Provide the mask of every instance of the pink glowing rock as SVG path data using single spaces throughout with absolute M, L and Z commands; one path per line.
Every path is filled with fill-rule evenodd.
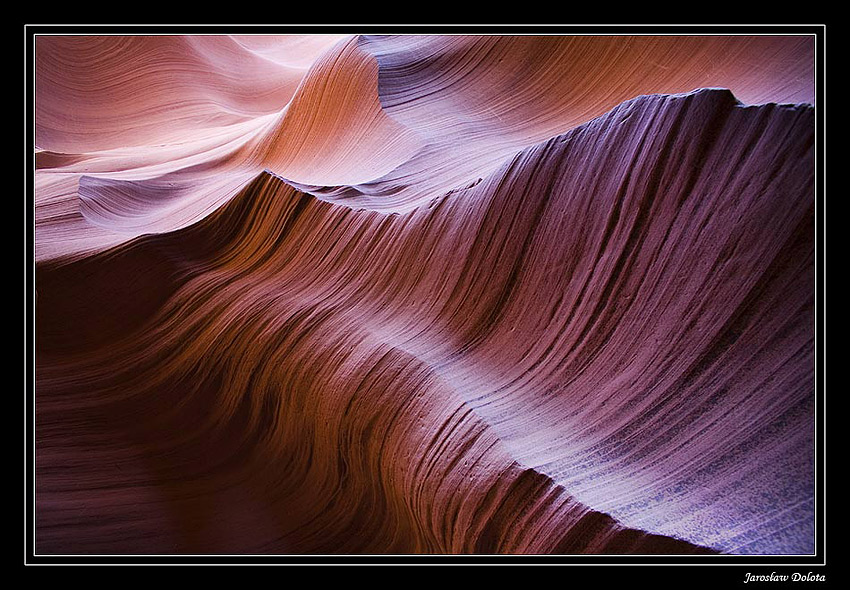
M 682 553 L 799 554 L 814 551 L 815 112 L 810 37 L 247 37 L 38 38 L 37 48 L 35 215 L 36 291 L 36 547 L 42 553 L 462 554 Z

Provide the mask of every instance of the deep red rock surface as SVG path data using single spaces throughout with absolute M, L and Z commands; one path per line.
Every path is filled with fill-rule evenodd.
M 404 37 L 289 38 L 38 39 L 36 108 L 35 429 L 36 550 L 40 553 L 227 553 L 340 554 L 469 553 L 806 554 L 815 550 L 815 119 L 810 40 L 796 39 Z M 742 56 L 762 57 L 757 69 L 737 68 Z M 689 49 L 684 65 L 670 52 Z

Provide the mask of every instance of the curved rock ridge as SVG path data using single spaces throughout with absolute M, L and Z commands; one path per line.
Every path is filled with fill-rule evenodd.
M 726 89 L 637 97 L 572 130 L 526 147 L 481 178 L 399 215 L 322 200 L 267 172 L 255 176 L 233 199 L 184 229 L 139 237 L 86 258 L 44 261 L 36 269 L 36 385 L 37 545 L 46 553 L 666 553 L 810 554 L 814 541 L 814 109 L 807 105 L 744 106 Z
M 814 41 L 807 36 L 656 36 L 458 35 L 176 36 L 43 36 L 35 42 L 36 260 L 83 256 L 120 244 L 146 233 L 164 233 L 195 223 L 225 203 L 265 168 L 322 199 L 389 213 L 406 213 L 445 193 L 473 185 L 522 150 L 589 121 L 637 95 L 683 93 L 702 87 L 726 87 L 747 103 L 816 103 L 813 82 Z
M 713 551 L 684 541 L 624 527 L 609 516 L 585 507 L 547 477 L 515 462 L 492 431 L 427 361 L 404 349 L 402 341 L 384 337 L 382 322 L 347 302 L 361 287 L 345 286 L 345 269 L 320 273 L 321 260 L 368 249 L 377 235 L 392 230 L 386 218 L 321 202 L 267 173 L 254 180 L 235 199 L 197 225 L 168 234 L 145 236 L 111 251 L 71 263 L 47 263 L 38 269 L 37 378 L 38 550 L 47 553 L 393 553 L 632 553 L 707 554 Z M 400 241 L 422 239 L 421 219 L 409 219 L 417 227 Z M 353 230 L 365 233 L 349 244 L 342 239 Z M 374 300 L 363 305 L 383 307 L 393 302 Z
M 39 37 L 36 55 L 36 256 L 38 260 L 83 255 L 116 245 L 146 233 L 164 233 L 192 224 L 222 205 L 262 169 L 269 168 L 300 182 L 355 184 L 381 176 L 412 156 L 420 148 L 417 136 L 383 114 L 377 94 L 377 63 L 357 48 L 354 37 L 332 36 L 323 42 L 297 43 L 290 38 L 166 37 Z
M 318 36 L 305 38 L 275 37 L 274 44 L 279 53 L 285 48 L 298 49 L 285 52 L 290 59 L 272 59 L 261 49 L 262 37 L 252 45 L 243 38 L 223 35 L 184 36 L 178 35 L 44 35 L 36 38 L 35 47 L 35 124 L 36 144 L 40 149 L 63 153 L 84 153 L 181 143 L 203 131 L 227 127 L 260 116 L 274 115 L 291 100 L 309 66 L 342 36 Z
M 419 136 L 424 146 L 415 155 L 387 175 L 357 187 L 302 187 L 331 198 L 353 200 L 356 206 L 402 212 L 421 205 L 437 194 L 467 186 L 493 171 L 520 150 L 592 120 L 637 95 L 685 93 L 703 87 L 727 87 L 745 103 L 816 103 L 813 78 L 814 46 L 812 37 L 687 36 L 555 36 L 549 35 L 363 36 L 358 41 L 364 52 L 374 55 L 378 63 L 378 95 L 387 114 Z

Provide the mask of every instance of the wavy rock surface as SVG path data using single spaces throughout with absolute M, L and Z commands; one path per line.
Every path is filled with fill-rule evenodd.
M 810 40 L 781 38 L 406 37 L 38 38 L 36 70 L 36 426 L 37 548 L 45 553 L 809 553 L 814 544 L 814 118 Z

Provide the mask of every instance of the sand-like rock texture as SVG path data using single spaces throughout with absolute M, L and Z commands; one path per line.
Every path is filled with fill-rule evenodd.
M 161 36 L 38 36 L 35 47 L 35 549 L 43 554 L 806 554 L 815 551 L 815 140 L 814 43 L 811 37 L 745 36 L 165 35 Z

